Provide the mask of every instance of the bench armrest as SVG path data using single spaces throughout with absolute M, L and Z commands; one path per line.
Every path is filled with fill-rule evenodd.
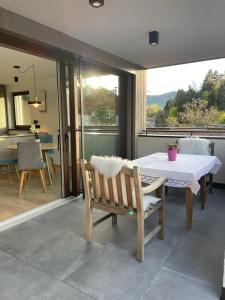
M 165 178 L 157 178 L 153 183 L 147 186 L 142 188 L 143 195 L 147 193 L 153 192 L 154 191 L 158 188 L 165 183 L 166 179 L 165 181 Z

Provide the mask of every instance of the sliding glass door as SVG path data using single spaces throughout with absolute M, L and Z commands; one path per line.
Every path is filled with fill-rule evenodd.
M 70 116 L 69 128 L 70 134 L 71 161 L 68 160 L 68 164 L 71 169 L 70 177 L 72 174 L 72 191 L 73 195 L 79 194 L 79 190 L 81 185 L 80 162 L 82 158 L 89 160 L 92 155 L 110 155 L 132 158 L 132 148 L 133 138 L 132 134 L 134 126 L 133 109 L 134 105 L 134 75 L 123 71 L 118 71 L 112 68 L 91 63 L 78 58 L 74 64 L 69 64 L 69 100 L 70 112 L 67 108 L 67 115 Z
M 96 67 L 90 64 L 84 63 L 81 66 L 81 102 L 82 124 L 82 155 L 85 159 L 89 159 L 93 155 L 120 155 L 120 79 L 119 75 Z

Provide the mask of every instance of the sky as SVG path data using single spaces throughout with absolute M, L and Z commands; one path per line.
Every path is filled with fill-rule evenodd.
M 225 58 L 222 59 L 210 60 L 208 61 L 193 63 L 167 67 L 152 69 L 147 71 L 147 94 L 158 95 L 166 93 L 172 91 L 176 91 L 181 88 L 187 90 L 189 85 L 193 85 L 197 88 L 200 88 L 205 76 L 209 69 L 216 70 L 220 73 L 225 73 Z

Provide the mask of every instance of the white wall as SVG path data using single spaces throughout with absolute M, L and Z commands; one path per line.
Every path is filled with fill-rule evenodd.
M 167 150 L 167 144 L 170 143 L 175 143 L 178 138 L 179 137 L 175 137 L 149 136 L 140 136 L 138 137 L 137 146 L 137 158 L 141 157 L 158 152 L 166 152 Z M 222 166 L 218 172 L 214 177 L 214 182 L 219 183 L 225 184 L 225 138 L 216 138 L 208 137 L 206 138 L 215 143 L 215 155 L 219 158 L 222 163 Z
M 39 76 L 39 80 L 37 80 L 37 90 L 46 90 L 47 100 L 47 112 L 39 112 L 39 108 L 36 108 L 30 105 L 31 120 L 38 120 L 40 125 L 41 125 L 40 132 L 47 132 L 53 136 L 54 143 L 58 144 L 59 115 L 58 117 L 58 99 L 57 86 L 57 82 L 56 71 L 54 76 L 42 78 L 40 73 Z M 8 107 L 9 121 L 9 128 L 13 128 L 12 115 L 13 111 L 13 107 L 12 94 L 14 92 L 30 90 L 31 100 L 33 96 L 33 88 L 32 81 L 28 81 L 26 82 L 21 80 L 19 83 L 12 84 L 6 86 L 7 94 Z M 58 151 L 55 151 L 55 160 L 57 164 L 60 164 L 59 154 Z M 56 64 L 52 61 L 53 67 Z

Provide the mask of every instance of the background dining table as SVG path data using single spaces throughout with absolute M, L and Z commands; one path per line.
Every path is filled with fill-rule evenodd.
M 48 173 L 49 183 L 52 184 L 52 179 L 54 176 L 54 172 L 52 164 L 51 159 L 50 159 L 48 154 L 49 150 L 52 150 L 57 149 L 57 145 L 53 143 L 41 143 L 41 148 L 43 155 L 44 160 L 46 164 L 47 171 Z M 8 145 L 6 148 L 9 150 L 17 150 L 17 144 L 11 144 L 13 145 Z
M 167 153 L 155 153 L 132 161 L 132 165 L 140 167 L 140 170 L 143 182 L 150 183 L 156 179 L 154 178 L 161 177 L 167 179 L 166 186 L 180 188 L 185 188 L 185 200 L 186 210 L 187 226 L 190 230 L 192 227 L 193 194 L 197 195 L 200 190 L 200 194 L 201 208 L 204 209 L 205 207 L 206 191 L 206 177 L 208 173 L 216 174 L 221 166 L 222 164 L 219 159 L 215 156 L 198 155 L 184 154 L 178 154 L 176 161 L 169 161 Z

